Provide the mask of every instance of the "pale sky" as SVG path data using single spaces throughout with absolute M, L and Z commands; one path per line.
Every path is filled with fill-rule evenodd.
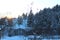
M 33 12 L 35 13 L 39 11 L 41 9 L 47 8 L 50 7 L 51 8 L 57 4 L 59 4 L 60 6 L 60 0 L 0 0 L 0 17 L 4 16 L 8 16 L 17 17 L 18 15 L 22 15 L 22 13 L 24 13 L 29 12 L 31 7 L 32 7 Z M 32 4 L 32 5 L 31 6 L 31 4 Z M 38 9 L 38 10 L 37 11 L 37 9 Z

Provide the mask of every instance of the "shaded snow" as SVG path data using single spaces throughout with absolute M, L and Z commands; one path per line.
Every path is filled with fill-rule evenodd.
M 17 28 L 26 29 L 27 27 L 27 20 L 23 20 L 23 23 L 19 25 L 17 23 L 14 25 L 14 29 L 19 29 Z
M 6 36 L 3 38 L 0 39 L 2 40 L 28 40 L 28 38 L 34 38 L 34 36 L 33 35 L 29 36 L 24 36 L 20 35 L 22 36 L 14 36 L 10 37 Z M 50 38 L 50 39 L 45 38 L 41 38 L 41 37 L 42 36 L 36 36 L 38 39 L 40 37 L 40 39 L 38 40 L 60 40 L 60 39 L 55 38 L 55 39 Z M 55 37 L 57 37 L 56 35 Z
M 6 36 L 3 38 L 0 39 L 3 40 L 26 40 L 24 39 L 28 40 L 26 37 L 22 36 L 16 36 L 10 37 Z

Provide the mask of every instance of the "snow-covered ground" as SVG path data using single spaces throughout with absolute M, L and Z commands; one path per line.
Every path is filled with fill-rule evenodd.
M 2 40 L 31 40 L 28 38 L 32 38 L 33 40 L 34 36 L 24 36 L 20 35 L 22 36 L 14 36 L 10 37 L 6 36 L 3 38 L 0 39 Z M 40 37 L 41 38 L 36 40 L 60 40 L 60 39 L 56 39 L 56 38 L 55 39 L 49 38 L 51 39 L 43 38 Z M 37 38 L 39 38 L 39 37 L 38 35 Z M 54 36 L 56 37 L 57 37 L 58 36 Z
M 3 38 L 0 39 L 3 40 L 28 40 L 26 37 L 22 36 L 16 36 L 10 37 L 6 36 Z

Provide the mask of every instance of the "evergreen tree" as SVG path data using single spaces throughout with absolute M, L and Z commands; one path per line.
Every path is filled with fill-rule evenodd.
M 32 12 L 32 10 L 30 10 L 30 14 L 28 15 L 27 26 L 29 27 L 33 27 L 34 23 L 34 16 Z
M 8 22 L 8 26 L 11 26 L 9 27 L 13 26 L 13 18 L 9 19 L 7 17 Z
M 23 21 L 22 16 L 18 16 L 18 20 L 17 20 L 19 25 L 22 24 Z
M 1 18 L 0 21 L 0 25 L 5 25 L 6 23 L 5 22 L 5 18 Z
M 57 4 L 57 5 L 52 8 L 52 11 L 57 12 L 59 12 L 60 10 L 60 5 Z
M 27 19 L 27 13 L 25 14 L 23 13 L 22 15 L 23 19 Z

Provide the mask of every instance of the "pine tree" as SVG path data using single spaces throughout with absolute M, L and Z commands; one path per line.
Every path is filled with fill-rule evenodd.
M 32 10 L 30 10 L 30 14 L 28 15 L 27 26 L 29 27 L 33 27 L 34 21 L 34 16 L 32 12 Z
M 8 26 L 12 27 L 13 25 L 13 18 L 9 19 L 7 17 L 8 22 Z
M 22 16 L 18 16 L 18 20 L 17 20 L 19 25 L 22 24 L 23 21 Z
M 23 13 L 22 15 L 23 19 L 27 19 L 27 13 L 25 14 Z

